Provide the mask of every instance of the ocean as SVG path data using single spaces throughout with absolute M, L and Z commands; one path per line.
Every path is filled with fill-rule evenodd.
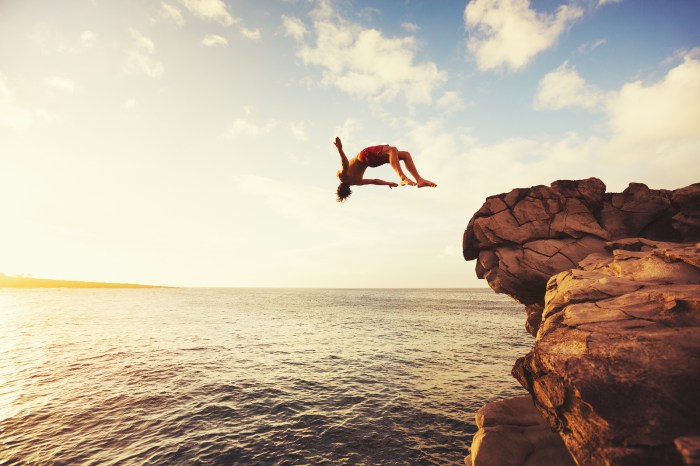
M 174 289 L 68 289 L 0 290 L 0 464 L 111 464 L 320 465 L 462 465 L 475 430 L 473 415 L 484 403 L 526 393 L 509 374 L 515 359 L 528 351 L 533 339 L 524 330 L 525 313 L 521 305 L 490 290 L 450 289 Z

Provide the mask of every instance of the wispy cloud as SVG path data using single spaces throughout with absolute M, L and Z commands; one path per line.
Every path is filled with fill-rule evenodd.
M 40 22 L 33 25 L 26 36 L 44 52 L 53 52 L 64 53 L 69 49 L 64 39 L 63 34 L 45 22 Z
M 45 84 L 52 89 L 57 90 L 62 92 L 73 93 L 76 91 L 76 85 L 74 81 L 64 76 L 55 75 L 48 77 L 44 80 Z
M 604 39 L 600 39 L 593 42 L 589 42 L 585 43 L 578 47 L 577 51 L 580 53 L 585 54 L 589 53 L 601 46 L 606 44 L 608 42 Z
M 228 9 L 227 4 L 222 0 L 181 0 L 181 3 L 194 15 L 206 20 L 215 21 L 223 25 L 228 26 L 240 21 L 240 20 L 232 16 Z
M 437 108 L 446 111 L 457 111 L 463 109 L 464 105 L 460 93 L 456 91 L 447 91 L 437 100 L 436 104 Z
M 268 134 L 277 126 L 277 122 L 274 120 L 269 120 L 262 124 L 257 123 L 247 118 L 238 118 L 233 121 L 225 132 L 223 137 L 230 138 L 235 138 L 241 136 L 245 136 L 256 137 Z
M 333 134 L 334 136 L 338 136 L 342 139 L 352 140 L 356 139 L 356 135 L 362 128 L 362 122 L 356 119 L 350 118 L 344 121 L 341 125 L 335 127 Z
M 155 46 L 152 40 L 148 37 L 143 35 L 134 29 L 129 30 L 132 40 L 132 47 L 126 51 L 126 57 L 124 65 L 124 70 L 129 73 L 143 73 L 152 78 L 158 78 L 164 73 L 164 67 L 162 63 L 154 58 L 155 50 Z
M 583 15 L 583 9 L 575 5 L 561 5 L 554 14 L 538 12 L 530 7 L 530 0 L 472 0 L 467 5 L 464 12 L 465 23 L 469 34 L 467 48 L 475 57 L 478 68 L 482 70 L 489 70 L 507 67 L 512 70 L 522 69 L 538 54 L 554 45 L 559 37 L 571 23 Z
M 259 29 L 250 29 L 242 26 L 241 31 L 241 35 L 246 38 L 252 40 L 257 40 L 261 39 L 262 35 Z
M 185 23 L 185 20 L 180 10 L 175 6 L 165 2 L 161 2 L 161 7 L 160 12 L 161 16 L 170 20 L 174 22 L 178 27 L 182 27 Z
M 305 125 L 304 121 L 299 121 L 297 122 L 292 122 L 289 126 L 293 136 L 298 141 L 303 142 L 308 140 L 308 136 L 305 129 Z
M 6 77 L 0 73 L 0 127 L 18 130 L 26 129 L 32 125 L 34 121 L 34 111 L 23 107 L 15 102 L 14 93 L 11 88 Z
M 621 0 L 599 0 L 597 7 L 599 7 L 603 6 L 607 4 L 621 3 L 623 1 Z
M 135 99 L 133 98 L 129 98 L 121 104 L 121 108 L 125 110 L 130 110 L 136 107 L 137 103 Z
M 283 26 L 285 31 L 285 35 L 291 37 L 297 41 L 302 40 L 307 32 L 307 28 L 301 19 L 295 17 L 291 17 L 284 15 L 282 18 Z
M 95 44 L 97 39 L 97 35 L 93 32 L 89 30 L 86 30 L 81 33 L 80 37 L 81 45 L 85 48 L 92 48 Z
M 224 46 L 228 45 L 228 40 L 224 37 L 214 34 L 209 34 L 204 37 L 201 42 L 203 46 L 211 47 L 219 45 Z
M 419 32 L 420 28 L 417 24 L 409 22 L 404 22 L 401 24 L 401 28 L 406 31 L 410 33 L 414 33 Z

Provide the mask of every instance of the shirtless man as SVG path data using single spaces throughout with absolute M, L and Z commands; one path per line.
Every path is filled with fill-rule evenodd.
M 385 185 L 391 188 L 399 186 L 399 184 L 379 179 L 367 179 L 363 178 L 365 170 L 369 167 L 376 167 L 389 163 L 399 177 L 401 186 L 407 185 L 420 187 L 436 187 L 436 184 L 423 178 L 419 174 L 408 151 L 400 151 L 395 147 L 388 145 L 371 146 L 364 149 L 349 161 L 343 151 L 341 139 L 337 137 L 334 143 L 340 155 L 342 167 L 336 174 L 341 182 L 337 189 L 337 202 L 343 202 L 351 195 L 350 185 Z M 415 181 L 405 175 L 399 162 L 404 161 L 406 168 L 415 179 Z

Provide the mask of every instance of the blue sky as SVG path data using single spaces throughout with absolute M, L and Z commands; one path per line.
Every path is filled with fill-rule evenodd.
M 44 277 L 197 286 L 382 287 L 483 287 L 461 255 L 461 235 L 468 221 L 487 196 L 560 179 L 601 178 L 611 191 L 622 191 L 629 182 L 644 182 L 654 188 L 675 189 L 700 180 L 700 33 L 696 26 L 700 5 L 697 1 L 593 0 L 370 1 L 77 0 L 56 2 L 7 0 L 0 3 L 0 190 L 4 222 L 0 234 L 0 271 Z M 439 184 L 436 189 L 357 187 L 346 204 L 335 203 L 339 159 L 331 140 L 340 135 L 350 157 L 367 145 L 389 143 L 411 152 L 422 175 Z M 397 181 L 389 167 L 380 167 L 367 176 Z

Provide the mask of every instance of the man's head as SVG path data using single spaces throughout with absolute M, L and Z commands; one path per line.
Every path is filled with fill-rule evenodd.
M 344 202 L 352 193 L 349 185 L 343 182 L 341 182 L 338 187 L 337 190 L 337 202 Z

